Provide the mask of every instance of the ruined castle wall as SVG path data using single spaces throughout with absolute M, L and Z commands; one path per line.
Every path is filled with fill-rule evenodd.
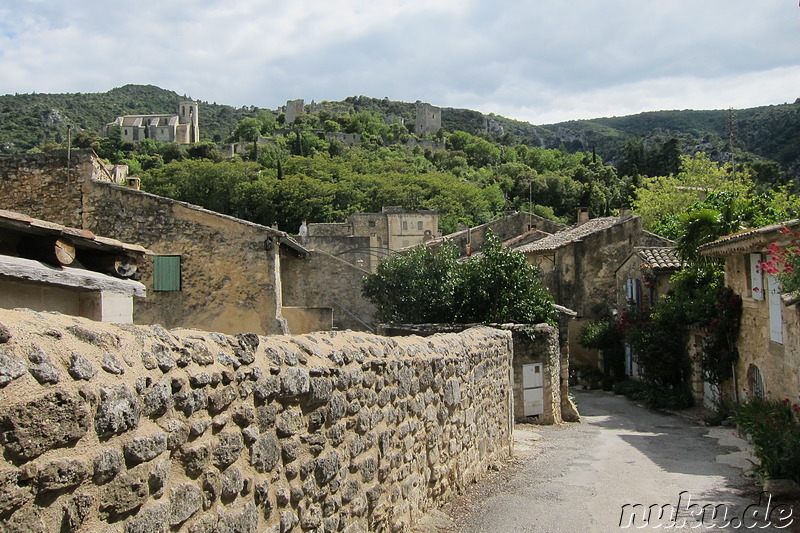
M 195 330 L 166 330 L 159 326 L 117 326 L 64 315 L 0 310 L 0 443 L 5 453 L 0 461 L 0 529 L 30 532 L 176 532 L 409 531 L 415 516 L 449 498 L 510 453 L 510 333 L 487 328 L 430 337 L 385 338 L 363 334 L 330 332 L 299 336 L 226 335 Z

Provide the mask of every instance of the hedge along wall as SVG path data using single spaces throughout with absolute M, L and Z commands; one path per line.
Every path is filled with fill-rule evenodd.
M 166 330 L 159 326 L 110 325 L 64 315 L 0 309 L 0 441 L 5 455 L 0 460 L 0 531 L 166 532 L 407 531 L 417 514 L 439 504 L 509 455 L 511 447 L 510 377 L 511 334 L 485 327 L 431 337 L 388 338 L 349 332 L 329 332 L 299 336 L 224 335 L 193 330 Z

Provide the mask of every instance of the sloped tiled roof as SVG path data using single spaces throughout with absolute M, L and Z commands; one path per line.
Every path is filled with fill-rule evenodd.
M 750 250 L 755 251 L 765 246 L 774 239 L 784 227 L 791 228 L 795 228 L 800 227 L 800 219 L 795 219 L 789 221 L 753 229 L 743 231 L 722 237 L 710 243 L 700 246 L 698 250 L 704 255 L 715 257 L 720 257 L 726 255 L 726 252 L 732 253 L 736 253 Z
M 602 217 L 589 220 L 584 223 L 527 244 L 517 247 L 516 250 L 525 253 L 539 251 L 551 251 L 581 240 L 591 234 L 605 230 L 622 221 L 620 217 Z
M 504 241 L 503 245 L 512 248 L 517 248 L 528 243 L 546 238 L 553 235 L 544 231 L 536 229 L 532 229 L 522 234 Z
M 669 247 L 640 247 L 635 249 L 637 254 L 642 258 L 642 260 L 655 270 L 676 270 L 682 268 L 683 264 L 677 255 L 675 248 Z

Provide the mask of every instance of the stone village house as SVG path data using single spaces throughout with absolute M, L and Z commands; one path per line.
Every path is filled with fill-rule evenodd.
M 541 269 L 544 282 L 558 304 L 576 312 L 578 317 L 569 323 L 568 339 L 570 358 L 574 363 L 596 365 L 600 362 L 596 351 L 583 348 L 577 340 L 581 326 L 597 318 L 600 306 L 613 307 L 617 302 L 617 288 L 616 271 L 630 256 L 636 247 L 670 246 L 672 241 L 643 230 L 641 217 L 636 216 L 604 217 L 590 220 L 588 210 L 581 210 L 576 225 L 530 242 L 511 246 L 525 255 L 529 263 Z
M 621 311 L 631 305 L 640 309 L 654 305 L 673 287 L 669 277 L 684 266 L 678 257 L 674 247 L 636 247 L 630 255 L 617 269 L 615 273 L 617 296 L 617 310 Z M 626 346 L 626 359 L 625 364 L 626 374 L 632 376 L 638 375 L 638 369 L 630 346 Z
M 333 255 L 373 272 L 382 258 L 388 257 L 394 251 L 428 242 L 440 235 L 438 228 L 438 216 L 434 211 L 428 210 L 411 211 L 392 206 L 383 208 L 381 213 L 353 213 L 342 223 L 311 223 L 301 225 L 298 239 L 304 246 Z
M 148 297 L 134 302 L 134 321 L 140 324 L 159 323 L 169 328 L 181 326 L 230 333 L 252 332 L 266 334 L 309 331 L 332 328 L 364 330 L 373 322 L 374 307 L 355 291 L 366 271 L 323 252 L 310 252 L 281 231 L 217 213 L 192 205 L 115 184 L 102 163 L 92 151 L 73 151 L 68 166 L 66 150 L 0 157 L 0 208 L 142 246 L 153 252 L 152 262 L 145 262 L 140 269 L 142 283 L 147 287 Z
M 781 231 L 784 226 L 794 231 L 800 230 L 800 221 L 794 221 L 741 232 L 721 238 L 699 248 L 703 255 L 724 260 L 726 285 L 742 298 L 741 330 L 737 342 L 739 354 L 733 381 L 724 386 L 723 391 L 741 400 L 754 396 L 796 400 L 800 391 L 800 308 L 797 304 L 797 299 L 781 293 L 780 285 L 776 277 L 758 268 L 759 261 L 769 260 L 767 251 L 771 243 L 776 242 L 780 245 L 785 245 L 793 238 Z

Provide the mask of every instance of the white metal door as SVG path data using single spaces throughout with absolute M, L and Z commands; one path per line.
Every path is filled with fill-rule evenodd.
M 523 365 L 522 369 L 523 379 L 523 398 L 524 416 L 535 416 L 543 414 L 543 365 L 540 363 Z

